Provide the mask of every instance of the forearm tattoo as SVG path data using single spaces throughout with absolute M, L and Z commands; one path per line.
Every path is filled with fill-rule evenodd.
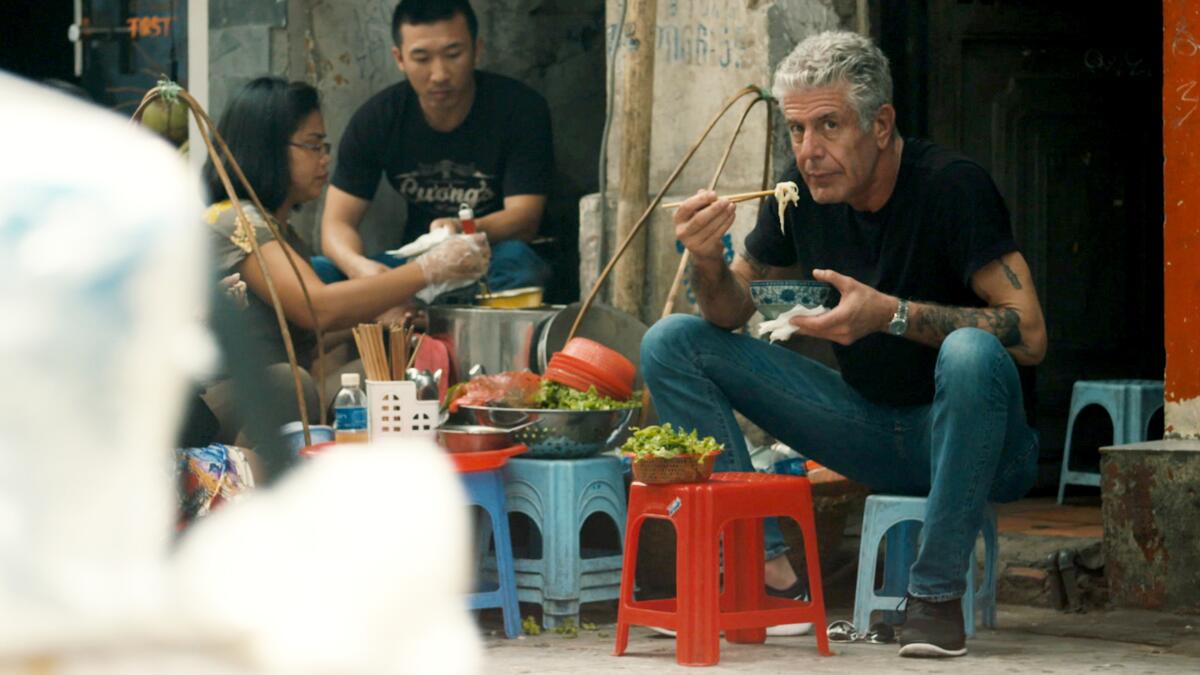
M 747 252 L 742 252 L 741 255 L 743 259 L 747 262 L 753 272 L 755 279 L 764 279 L 767 275 L 769 271 L 769 266 L 759 261 Z
M 1006 276 L 1013 288 L 1018 290 L 1022 289 L 1022 285 L 1017 274 L 1005 263 L 1001 261 L 1002 268 Z
M 916 317 L 915 324 L 918 330 L 944 338 L 956 329 L 966 327 L 976 327 L 994 333 L 1004 347 L 1016 347 L 1022 344 L 1019 313 L 1014 308 L 975 308 L 951 307 L 922 303 L 923 307 Z

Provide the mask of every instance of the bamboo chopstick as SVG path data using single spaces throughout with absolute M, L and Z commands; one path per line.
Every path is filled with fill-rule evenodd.
M 414 365 L 416 356 L 419 351 L 423 341 L 424 337 L 424 332 L 418 335 L 417 342 L 412 351 L 412 353 L 407 363 L 407 367 L 411 368 Z
M 368 379 L 379 381 L 384 381 L 388 379 L 388 363 L 383 340 L 383 327 L 379 324 L 360 324 L 352 330 Z
M 775 194 L 775 189 L 767 190 L 730 195 L 718 198 L 727 200 L 734 203 L 770 196 Z M 660 205 L 660 208 L 678 208 L 685 202 L 673 202 Z
M 403 379 L 403 369 L 405 362 L 405 357 L 402 345 L 403 341 L 403 332 L 401 327 L 397 324 L 392 324 L 388 329 L 388 339 L 390 363 L 390 379 L 394 381 Z

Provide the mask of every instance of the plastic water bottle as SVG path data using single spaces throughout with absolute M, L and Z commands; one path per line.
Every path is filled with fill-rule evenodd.
M 335 422 L 335 440 L 339 443 L 367 442 L 368 438 L 368 417 L 366 396 L 360 387 L 360 376 L 356 373 L 346 373 L 341 376 L 342 387 L 338 392 L 334 400 Z
M 776 443 L 773 447 L 775 454 L 771 470 L 772 473 L 784 475 L 794 475 L 803 476 L 807 475 L 806 464 L 806 458 L 791 448 L 781 443 Z

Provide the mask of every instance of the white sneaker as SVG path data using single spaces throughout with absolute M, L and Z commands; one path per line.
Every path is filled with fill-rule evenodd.
M 771 596 L 800 601 L 806 601 L 810 600 L 806 580 L 802 578 L 798 578 L 797 582 L 785 589 L 775 589 L 769 586 L 765 587 L 767 594 Z M 804 623 L 784 624 L 767 627 L 767 637 L 786 637 L 806 635 L 812 631 L 813 624 L 809 621 Z

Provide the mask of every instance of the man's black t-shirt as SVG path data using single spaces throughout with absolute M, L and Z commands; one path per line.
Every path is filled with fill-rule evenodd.
M 407 80 L 390 86 L 369 99 L 353 116 L 340 142 L 337 165 L 331 184 L 366 201 L 373 199 L 381 172 L 408 204 L 408 217 L 403 244 L 428 231 L 429 222 L 438 217 L 456 217 L 460 203 L 470 204 L 479 217 L 502 209 L 505 196 L 548 193 L 553 169 L 553 156 L 549 110 L 543 98 L 529 87 L 513 79 L 482 71 L 475 71 L 476 92 L 472 108 L 460 126 L 448 133 L 436 131 L 427 124 L 415 93 Z
M 794 164 L 781 180 L 793 180 L 800 188 L 800 204 L 786 209 L 785 235 L 780 232 L 775 198 L 769 198 L 760 211 L 757 225 L 746 239 L 746 253 L 763 264 L 784 267 L 799 263 L 809 275 L 813 269 L 829 269 L 851 277 L 882 292 L 902 298 L 955 306 L 977 307 L 986 305 L 971 289 L 970 277 L 986 264 L 1016 249 L 1007 209 L 992 179 L 981 166 L 958 154 L 926 141 L 908 138 L 904 144 L 901 165 L 893 194 L 878 212 L 858 212 L 845 204 L 815 204 Z M 833 345 L 844 380 L 870 401 L 891 405 L 927 404 L 932 401 L 937 350 L 910 340 L 876 332 L 847 346 Z

